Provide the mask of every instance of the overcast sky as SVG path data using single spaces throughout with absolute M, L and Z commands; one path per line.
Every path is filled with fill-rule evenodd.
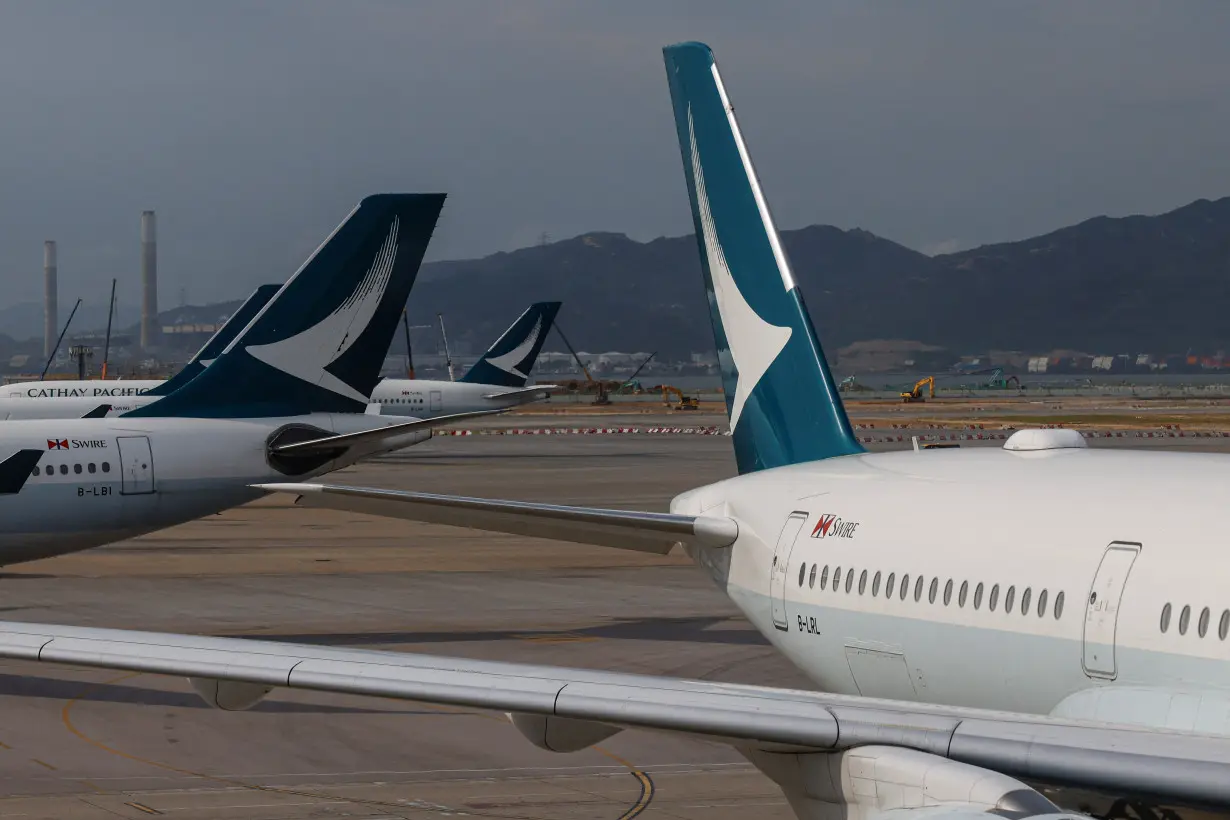
M 639 240 L 691 231 L 660 51 L 662 44 L 700 38 L 713 45 L 776 216 L 784 228 L 820 222 L 867 229 L 928 253 L 1032 235 L 1095 215 L 1163 212 L 1197 198 L 1230 195 L 1230 2 L 818 2 L 443 0 L 188 2 L 93 0 L 0 1 L 0 304 L 41 299 L 42 240 L 59 240 L 61 304 L 77 296 L 104 303 L 111 276 L 120 276 L 123 301 L 136 302 L 139 211 L 151 207 L 159 213 L 161 307 L 178 305 L 182 287 L 192 303 L 239 297 L 260 282 L 283 280 L 365 192 L 443 190 L 450 195 L 429 258 L 466 258 L 595 230 L 626 232 Z

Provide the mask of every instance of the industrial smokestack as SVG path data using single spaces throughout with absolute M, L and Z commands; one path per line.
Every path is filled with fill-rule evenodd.
M 48 240 L 44 244 L 44 281 L 45 287 L 44 310 L 44 357 L 50 356 L 56 342 L 58 330 L 58 310 L 57 263 L 56 242 Z
M 148 349 L 157 344 L 159 335 L 157 293 L 156 246 L 156 229 L 155 212 L 151 210 L 142 211 L 141 222 L 141 267 L 142 291 L 141 348 Z

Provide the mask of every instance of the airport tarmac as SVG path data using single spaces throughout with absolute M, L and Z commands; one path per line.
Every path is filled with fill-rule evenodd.
M 730 602 L 681 556 L 658 557 L 292 507 L 280 497 L 107 548 L 8 568 L 1 577 L 4 619 L 270 638 L 577 666 L 806 688 L 804 679 L 742 620 Z M 314 693 L 277 692 L 250 713 L 223 713 L 206 708 L 184 680 L 4 662 L 0 672 L 0 818 L 304 818 L 313 817 L 420 818 L 451 816 L 510 818 L 791 818 L 778 790 L 732 751 L 719 744 L 627 731 L 586 752 L 560 756 L 531 747 L 500 714 Z M 729 440 L 723 436 L 673 435 L 448 436 L 331 477 L 345 483 L 562 502 L 664 510 L 673 493 L 734 474 Z M 1160 440 L 1151 446 L 1230 449 L 1229 440 Z

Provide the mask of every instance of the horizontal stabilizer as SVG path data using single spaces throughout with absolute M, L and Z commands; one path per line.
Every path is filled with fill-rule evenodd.
M 300 456 L 331 452 L 341 448 L 360 446 L 367 448 L 374 447 L 383 449 L 388 441 L 461 421 L 501 413 L 501 408 L 439 416 L 428 419 L 419 419 L 358 432 L 334 435 L 304 441 L 275 445 L 270 449 L 275 454 Z
M 414 492 L 315 484 L 256 484 L 261 489 L 300 495 L 297 503 L 304 506 L 322 507 L 402 519 L 647 552 L 666 555 L 676 543 L 684 542 L 711 547 L 727 547 L 734 543 L 739 533 L 738 524 L 731 518 L 576 507 L 505 500 L 495 500 Z
M 33 449 L 22 449 L 0 462 L 0 495 L 14 494 L 19 493 L 43 454 L 43 450 Z
M 507 402 L 511 401 L 517 404 L 523 404 L 548 398 L 552 391 L 559 389 L 558 385 L 536 385 L 527 387 L 485 394 L 483 398 L 487 400 Z
M 101 404 L 84 414 L 81 418 L 86 419 L 92 419 L 105 418 L 112 408 L 112 405 L 108 404 Z

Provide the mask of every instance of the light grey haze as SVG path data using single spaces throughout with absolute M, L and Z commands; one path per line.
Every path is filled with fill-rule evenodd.
M 111 276 L 120 276 L 120 301 L 139 302 L 139 219 L 143 209 L 158 210 L 161 308 L 177 305 L 181 287 L 193 303 L 242 297 L 259 283 L 283 280 L 365 192 L 442 189 L 450 195 L 429 259 L 469 257 L 594 230 L 623 231 L 641 240 L 691 231 L 659 47 L 686 38 L 714 45 L 777 217 L 785 228 L 820 222 L 865 229 L 928 252 L 1025 237 L 1099 214 L 1156 213 L 1201 197 L 1230 195 L 1229 2 L 847 2 L 493 2 L 401 0 L 171 3 L 158 0 L 44 0 L 0 3 L 0 305 L 41 300 L 43 240 L 58 240 L 60 303 L 105 302 Z

